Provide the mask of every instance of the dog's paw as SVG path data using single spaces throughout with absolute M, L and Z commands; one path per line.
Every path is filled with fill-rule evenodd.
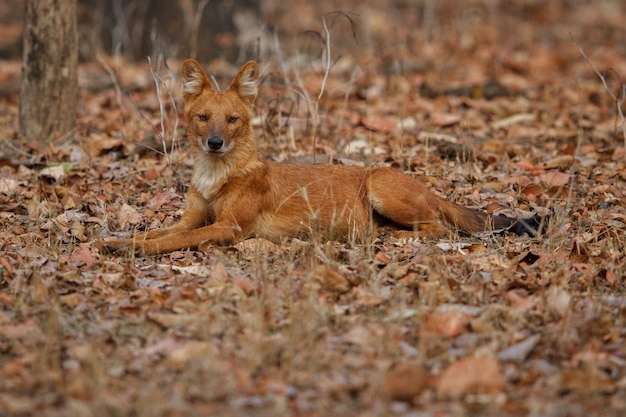
M 95 242 L 95 246 L 101 253 L 105 253 L 110 254 L 120 252 L 128 252 L 132 244 L 132 240 L 126 239 L 116 239 L 112 240 L 99 240 Z

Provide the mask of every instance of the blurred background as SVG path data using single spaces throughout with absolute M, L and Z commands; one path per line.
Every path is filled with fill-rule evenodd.
M 626 3 L 622 0 L 466 0 L 331 0 L 77 0 L 79 44 L 79 85 L 82 92 L 98 93 L 116 87 L 115 103 L 127 97 L 120 93 L 151 91 L 161 82 L 166 86 L 159 94 L 178 91 L 180 62 L 190 56 L 199 60 L 220 86 L 226 84 L 245 60 L 254 59 L 260 62 L 264 99 L 256 101 L 269 121 L 276 115 L 287 115 L 269 135 L 273 138 L 287 126 L 329 140 L 329 149 L 341 149 L 347 145 L 332 138 L 351 138 L 354 134 L 342 131 L 347 126 L 367 124 L 367 129 L 388 132 L 402 120 L 415 119 L 415 123 L 402 124 L 404 135 L 412 129 L 444 130 L 462 138 L 482 135 L 476 117 L 464 117 L 464 125 L 457 122 L 467 105 L 452 109 L 441 96 L 480 98 L 490 100 L 499 97 L 527 97 L 545 103 L 554 101 L 554 109 L 533 105 L 546 121 L 572 103 L 589 102 L 611 126 L 600 137 L 610 142 L 615 136 L 615 103 L 621 101 L 626 71 L 626 50 L 625 33 Z M 0 1 L 0 97 L 10 97 L 1 125 L 15 126 L 14 111 L 19 84 L 25 0 Z M 605 75 L 606 91 L 598 91 L 601 81 L 589 63 Z M 335 115 L 340 121 L 335 124 L 320 122 L 319 115 Z M 347 109 L 348 98 L 356 100 L 358 118 Z M 569 126 L 575 133 L 577 116 L 559 124 Z M 395 121 L 381 124 L 371 117 L 389 116 Z M 454 114 L 443 121 L 436 117 L 437 111 Z M 82 121 L 88 112 L 83 105 L 78 111 Z M 312 108 L 316 98 L 321 108 Z M 373 104 L 381 98 L 380 109 Z
M 563 42 L 569 42 L 569 33 L 589 47 L 617 46 L 622 54 L 626 54 L 623 19 L 625 5 L 623 0 L 561 0 L 548 2 L 541 0 L 402 0 L 380 1 L 332 0 L 137 0 L 78 0 L 81 61 L 90 61 L 96 51 L 113 56 L 121 56 L 130 61 L 143 60 L 148 56 L 158 54 L 179 58 L 194 57 L 204 62 L 220 59 L 235 63 L 250 58 L 264 58 L 263 54 L 283 52 L 290 56 L 294 50 L 307 54 L 319 54 L 320 40 L 325 37 L 320 18 L 326 17 L 334 47 L 362 58 L 371 57 L 408 63 L 428 60 L 428 43 L 443 41 L 451 51 L 470 51 L 496 43 L 502 45 L 499 53 L 508 64 L 522 70 L 530 50 L 551 49 Z M 0 59 L 19 59 L 25 0 L 0 1 Z M 485 51 L 476 57 L 484 57 Z

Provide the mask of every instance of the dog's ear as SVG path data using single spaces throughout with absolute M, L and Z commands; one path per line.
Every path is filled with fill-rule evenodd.
M 253 103 L 258 93 L 258 88 L 259 68 L 256 62 L 252 61 L 249 61 L 243 65 L 233 80 L 229 88 L 231 90 L 237 93 L 242 100 L 249 105 Z
M 210 82 L 205 72 L 200 64 L 196 60 L 188 59 L 182 64 L 181 74 L 183 85 L 182 93 L 185 100 L 199 96 L 205 88 L 211 90 Z

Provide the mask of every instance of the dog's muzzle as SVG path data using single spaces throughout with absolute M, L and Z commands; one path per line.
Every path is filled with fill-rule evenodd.
M 211 136 L 213 137 L 209 137 L 206 141 L 206 145 L 209 150 L 215 152 L 220 150 L 224 144 L 224 140 L 219 137 L 215 136 Z

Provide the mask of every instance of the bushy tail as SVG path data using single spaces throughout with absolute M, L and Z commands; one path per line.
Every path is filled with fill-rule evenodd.
M 512 218 L 501 215 L 491 215 L 455 204 L 441 198 L 440 203 L 440 210 L 443 222 L 453 228 L 469 234 L 474 234 L 487 231 L 502 232 L 507 230 L 519 235 L 526 233 L 533 236 L 537 235 L 542 219 L 537 216 L 527 219 L 522 219 Z

